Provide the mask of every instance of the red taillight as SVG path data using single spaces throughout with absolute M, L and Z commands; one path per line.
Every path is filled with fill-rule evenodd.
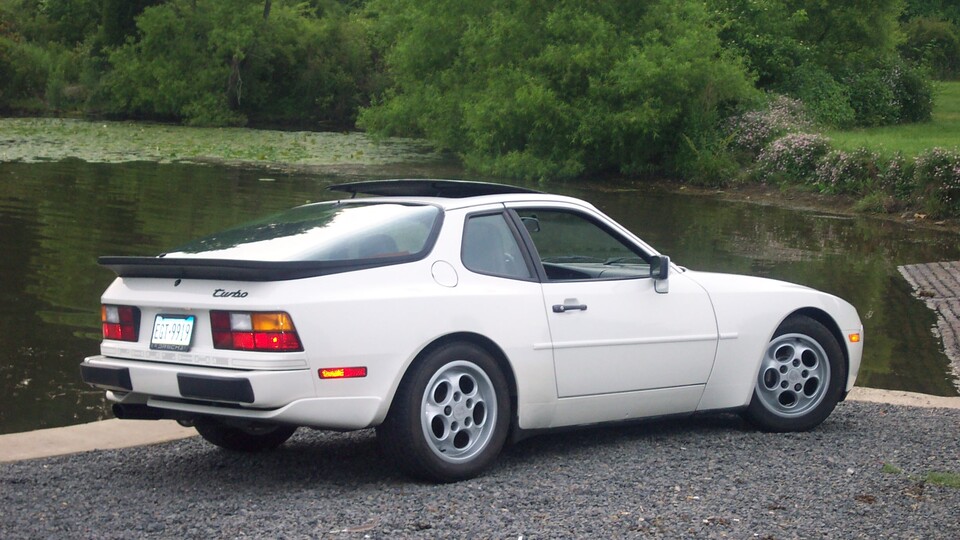
M 138 341 L 139 336 L 140 312 L 138 308 L 131 306 L 101 305 L 101 314 L 102 330 L 104 339 L 134 342 Z
M 211 311 L 210 316 L 215 349 L 223 349 L 274 352 L 290 352 L 303 350 L 297 333 L 289 314 L 283 312 L 256 313 L 244 312 Z

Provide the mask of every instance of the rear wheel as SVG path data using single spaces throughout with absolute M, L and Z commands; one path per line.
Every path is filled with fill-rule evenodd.
M 451 343 L 438 348 L 413 367 L 400 385 L 387 418 L 377 429 L 377 438 L 384 452 L 405 472 L 416 477 L 443 483 L 475 477 L 496 458 L 504 444 L 509 426 L 510 404 L 506 380 L 494 360 L 486 351 L 468 343 Z
M 195 428 L 204 439 L 215 445 L 228 450 L 243 452 L 255 452 L 273 449 L 281 445 L 293 435 L 297 427 L 275 424 L 265 424 L 233 425 L 215 418 L 203 417 L 197 419 L 194 424 Z
M 746 418 L 762 429 L 773 431 L 804 431 L 819 425 L 832 411 L 840 400 L 846 379 L 846 368 L 840 346 L 833 334 L 819 322 L 806 316 L 795 315 L 788 318 L 780 326 L 765 351 L 758 375 L 753 398 L 745 413 Z

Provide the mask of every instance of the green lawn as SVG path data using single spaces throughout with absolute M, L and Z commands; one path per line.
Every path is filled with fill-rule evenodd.
M 866 147 L 887 155 L 900 151 L 906 156 L 911 157 L 931 148 L 938 147 L 953 149 L 960 147 L 960 82 L 937 82 L 935 89 L 935 102 L 932 119 L 928 122 L 871 128 L 863 128 L 839 131 L 828 131 L 824 134 L 829 136 L 836 147 L 845 150 L 852 150 L 862 147 Z

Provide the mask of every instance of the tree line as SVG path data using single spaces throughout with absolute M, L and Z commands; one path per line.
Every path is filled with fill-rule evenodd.
M 10 114 L 67 114 L 180 122 L 193 125 L 296 125 L 312 128 L 363 129 L 375 134 L 425 137 L 442 149 L 454 151 L 474 170 L 506 176 L 546 178 L 604 174 L 709 174 L 711 156 L 722 154 L 729 137 L 723 127 L 726 119 L 763 106 L 776 94 L 799 99 L 809 116 L 824 126 L 869 126 L 928 120 L 932 105 L 931 79 L 960 77 L 960 6 L 949 0 L 709 0 L 705 1 L 633 0 L 528 2 L 512 0 L 127 0 L 1 0 L 0 5 L 0 110 Z

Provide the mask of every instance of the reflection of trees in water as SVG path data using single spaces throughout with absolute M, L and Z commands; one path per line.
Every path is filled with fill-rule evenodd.
M 36 241 L 25 249 L 29 255 L 28 272 L 31 276 L 26 291 L 43 303 L 35 310 L 49 323 L 74 327 L 79 334 L 99 339 L 99 295 L 115 276 L 96 265 L 96 258 L 102 254 L 153 255 L 197 236 L 300 203 L 320 191 L 315 184 L 290 181 L 271 182 L 266 190 L 257 180 L 257 172 L 198 166 L 164 165 L 145 163 L 110 165 L 70 161 L 53 164 L 19 165 L 25 170 L 22 183 L 32 188 L 25 190 L 21 205 L 35 209 Z
M 909 286 L 895 269 L 900 264 L 959 259 L 960 251 L 955 235 L 926 230 L 913 230 L 891 222 L 862 217 L 846 218 L 760 205 L 725 202 L 709 197 L 656 194 L 608 194 L 600 192 L 589 195 L 592 201 L 668 255 L 676 263 L 697 270 L 730 272 L 774 278 L 802 284 L 841 296 L 858 308 L 865 326 L 865 353 L 858 384 L 895 389 L 908 389 L 942 395 L 956 394 L 940 344 L 929 332 L 937 321 L 922 303 L 911 296 Z

